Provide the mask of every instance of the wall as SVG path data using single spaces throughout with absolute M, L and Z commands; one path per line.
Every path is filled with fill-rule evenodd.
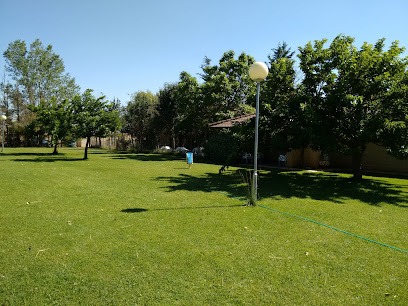
M 302 167 L 315 169 L 319 167 L 320 153 L 320 151 L 315 151 L 309 148 L 305 148 L 303 152 L 303 166 L 302 163 L 302 150 L 299 149 L 293 150 L 287 153 L 287 167 L 297 168 L 301 168 Z
M 362 169 L 370 171 L 393 172 L 404 174 L 408 174 L 408 160 L 399 160 L 393 157 L 387 153 L 385 148 L 374 144 L 368 144 L 365 152 L 363 156 Z M 351 168 L 351 156 L 343 156 L 339 154 L 333 154 L 333 166 L 341 168 Z
M 373 144 L 368 144 L 365 154 L 363 156 L 362 169 L 368 171 L 391 172 L 399 173 L 408 175 L 408 160 L 399 160 L 386 153 L 386 148 Z M 330 168 L 347 169 L 351 169 L 352 161 L 351 156 L 343 155 L 339 153 L 329 153 Z M 308 148 L 304 152 L 304 163 L 305 168 L 311 168 L 315 169 L 319 168 L 319 163 L 321 156 L 320 151 L 314 151 Z M 302 157 L 301 150 L 293 150 L 287 154 L 287 163 L 288 167 L 301 167 L 301 161 Z

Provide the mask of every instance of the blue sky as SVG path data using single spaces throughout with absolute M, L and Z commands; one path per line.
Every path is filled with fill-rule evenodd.
M 66 69 L 81 87 L 82 91 L 88 88 L 94 89 L 96 95 L 105 94 L 108 99 L 119 98 L 124 106 L 131 94 L 139 90 L 156 92 L 167 82 L 177 82 L 181 71 L 186 71 L 197 78 L 205 55 L 217 63 L 224 51 L 233 50 L 238 54 L 243 51 L 252 56 L 258 61 L 265 61 L 273 48 L 284 41 L 294 50 L 310 41 L 326 38 L 330 41 L 340 33 L 354 37 L 356 46 L 360 47 L 364 41 L 374 43 L 380 38 L 385 37 L 387 46 L 394 40 L 399 40 L 402 46 L 408 47 L 408 0 L 375 1 L 350 0 L 294 0 L 290 1 L 260 0 L 243 1 L 239 0 L 152 0 L 148 1 L 130 0 L 0 0 L 0 52 L 4 52 L 11 41 L 22 39 L 29 45 L 38 37 L 44 45 L 51 44 L 55 52 L 63 58 Z M 0 57 L 0 71 L 3 78 L 5 61 Z

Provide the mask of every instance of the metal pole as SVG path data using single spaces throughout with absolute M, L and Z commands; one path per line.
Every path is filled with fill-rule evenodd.
M 255 128 L 255 134 L 254 155 L 254 167 L 253 178 L 253 182 L 252 186 L 253 188 L 252 193 L 253 191 L 253 198 L 255 202 L 257 199 L 257 191 L 258 179 L 257 166 L 258 146 L 258 135 L 259 115 L 259 102 L 260 86 L 260 82 L 257 83 L 256 105 L 256 109 Z
M 2 125 L 2 152 L 1 150 L 2 154 L 4 150 L 4 128 L 5 120 L 3 120 Z

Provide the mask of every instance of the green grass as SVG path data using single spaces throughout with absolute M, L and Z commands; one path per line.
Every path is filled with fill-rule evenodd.
M 408 254 L 361 239 L 306 221 L 260 207 L 248 207 L 236 198 L 246 196 L 236 167 L 220 175 L 216 165 L 195 163 L 190 170 L 182 159 L 164 155 L 122 154 L 90 149 L 89 160 L 82 160 L 83 149 L 60 149 L 60 156 L 50 156 L 51 149 L 6 149 L 0 157 L 0 305 L 81 304 L 87 305 L 118 304 L 162 305 L 171 304 L 189 305 L 218 304 L 339 305 L 408 304 Z M 365 177 L 362 183 L 353 182 L 349 175 L 312 172 L 286 172 L 273 170 L 260 172 L 260 204 L 319 222 L 408 251 L 408 180 L 378 177 Z M 214 190 L 234 196 L 229 197 Z

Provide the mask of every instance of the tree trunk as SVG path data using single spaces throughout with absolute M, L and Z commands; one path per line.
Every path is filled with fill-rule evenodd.
M 90 142 L 90 137 L 87 137 L 87 141 L 86 143 L 84 157 L 83 159 L 86 160 L 88 157 L 88 149 Z
M 357 181 L 361 181 L 362 179 L 362 161 L 363 155 L 365 151 L 366 146 L 362 146 L 359 150 L 352 154 L 352 164 L 353 180 Z
M 58 153 L 57 148 L 58 144 L 57 142 L 54 146 L 53 156 L 54 155 L 58 155 Z

